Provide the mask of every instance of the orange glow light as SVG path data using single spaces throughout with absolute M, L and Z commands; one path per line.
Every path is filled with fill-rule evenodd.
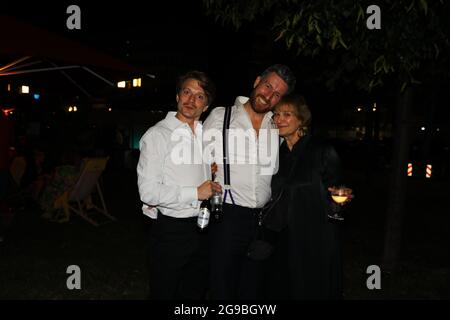
M 1 110 L 5 116 L 10 116 L 8 115 L 12 114 L 15 109 L 14 108 L 10 108 L 8 109 L 1 109 Z

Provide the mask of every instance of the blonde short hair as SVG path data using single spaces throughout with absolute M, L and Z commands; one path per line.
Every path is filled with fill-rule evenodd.
M 294 109 L 294 113 L 301 123 L 303 128 L 309 129 L 311 125 L 312 117 L 311 112 L 303 96 L 295 94 L 296 95 L 286 95 L 282 97 L 275 107 L 275 111 L 279 107 L 283 105 L 291 105 Z

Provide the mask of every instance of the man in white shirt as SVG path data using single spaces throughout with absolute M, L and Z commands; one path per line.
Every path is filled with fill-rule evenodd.
M 257 213 L 269 200 L 271 196 L 271 179 L 276 170 L 279 142 L 277 132 L 271 120 L 273 106 L 279 101 L 282 96 L 292 91 L 295 86 L 295 77 L 290 69 L 283 65 L 272 65 L 256 78 L 250 97 L 237 97 L 235 104 L 232 108 L 228 144 L 229 148 L 228 159 L 230 171 L 229 175 L 230 179 L 229 186 L 225 184 L 224 167 L 220 152 L 223 146 L 221 137 L 219 145 L 212 148 L 216 153 L 214 160 L 218 164 L 218 168 L 216 181 L 225 187 L 227 194 L 223 208 L 223 219 L 219 221 L 211 221 L 209 230 L 211 251 L 210 256 L 210 295 L 212 299 L 254 299 L 261 298 L 262 269 L 260 263 L 249 259 L 247 255 L 248 246 L 255 237 Z M 223 129 L 225 108 L 220 107 L 213 110 L 204 123 L 204 133 Z M 236 138 L 246 135 L 248 139 L 247 143 L 239 143 L 230 147 L 233 133 Z M 271 139 L 275 134 L 275 141 Z M 206 143 L 206 148 L 210 145 Z
M 207 235 L 198 231 L 196 223 L 201 201 L 208 199 L 215 191 L 221 191 L 220 185 L 211 181 L 210 166 L 202 161 L 202 124 L 198 121 L 201 115 L 212 101 L 215 93 L 215 86 L 206 74 L 196 71 L 191 71 L 179 78 L 177 86 L 177 112 L 169 112 L 164 120 L 159 122 L 145 133 L 140 142 L 140 156 L 137 168 L 139 191 L 144 213 L 152 218 L 157 218 L 151 230 L 149 254 L 149 271 L 150 299 L 202 299 L 206 291 L 208 282 L 208 240 Z

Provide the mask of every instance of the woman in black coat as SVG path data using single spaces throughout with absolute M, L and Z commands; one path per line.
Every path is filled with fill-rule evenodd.
M 340 299 L 342 295 L 342 264 L 340 230 L 342 223 L 328 218 L 328 214 L 334 205 L 330 199 L 329 191 L 341 183 L 341 175 L 340 160 L 334 148 L 317 140 L 308 133 L 311 121 L 311 113 L 301 96 L 287 96 L 281 100 L 275 108 L 273 119 L 279 130 L 279 135 L 285 139 L 280 147 L 280 164 L 278 173 L 273 177 L 272 184 L 273 199 L 280 198 L 276 206 L 264 220 L 266 228 L 279 231 L 275 251 L 268 263 L 268 289 L 267 294 L 269 298 L 292 299 Z

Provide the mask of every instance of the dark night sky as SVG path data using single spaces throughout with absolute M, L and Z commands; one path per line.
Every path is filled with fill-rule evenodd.
M 306 94 L 309 101 L 319 109 L 332 104 L 335 111 L 343 106 L 366 102 L 364 94 L 351 88 L 346 91 L 327 93 L 324 85 L 307 82 L 310 71 L 320 70 L 319 63 L 293 56 L 285 51 L 282 43 L 271 44 L 269 27 L 262 24 L 245 26 L 237 32 L 231 27 L 224 27 L 215 22 L 213 17 L 207 17 L 201 0 L 146 2 L 133 0 L 129 1 L 111 2 L 63 0 L 56 2 L 44 2 L 40 1 L 24 4 L 18 1 L 3 4 L 0 12 L 9 14 L 72 39 L 88 44 L 93 47 L 138 66 L 142 66 L 147 72 L 155 74 L 160 82 L 161 91 L 164 97 L 172 102 L 174 87 L 176 76 L 190 69 L 200 69 L 208 72 L 217 83 L 218 93 L 216 104 L 231 104 L 235 96 L 248 94 L 254 79 L 266 66 L 275 63 L 302 66 L 295 70 L 299 79 L 298 91 Z M 72 4 L 78 4 L 81 9 L 81 30 L 67 30 L 66 25 L 67 14 L 65 9 Z M 395 103 L 395 97 L 385 96 L 378 99 Z M 389 86 L 381 92 L 388 92 Z
M 208 41 L 209 32 L 212 26 L 211 19 L 206 19 L 200 1 L 192 1 L 191 6 L 183 2 L 175 4 L 167 2 L 163 5 L 154 6 L 135 1 L 128 1 L 119 3 L 97 4 L 90 2 L 84 2 L 78 3 L 81 9 L 81 30 L 68 30 L 65 25 L 68 15 L 65 8 L 74 1 L 63 1 L 52 4 L 43 5 L 41 2 L 19 7 L 9 4 L 3 11 L 49 30 L 54 31 L 67 37 L 89 43 L 95 47 L 111 53 L 120 58 L 151 64 L 155 61 L 153 57 L 163 52 L 167 53 L 177 51 L 180 56 L 206 56 L 205 48 Z
M 142 67 L 150 73 L 155 74 L 166 86 L 174 84 L 176 76 L 190 69 L 200 69 L 208 72 L 222 89 L 218 93 L 218 102 L 230 102 L 231 97 L 240 94 L 247 94 L 257 73 L 273 62 L 264 56 L 265 53 L 255 53 L 253 42 L 257 39 L 246 26 L 237 32 L 230 27 L 223 27 L 216 23 L 212 17 L 207 17 L 201 0 L 193 1 L 165 1 L 161 3 L 136 1 L 109 2 L 65 1 L 44 4 L 40 2 L 27 4 L 11 3 L 0 9 L 0 11 L 64 36 L 90 45 L 95 48 Z M 72 4 L 78 4 L 81 9 L 81 30 L 67 30 L 66 25 L 67 14 L 65 9 Z
M 0 8 L 0 12 L 9 14 L 72 39 L 78 40 L 136 65 L 143 66 L 150 73 L 155 74 L 168 83 L 173 82 L 177 74 L 194 68 L 206 71 L 216 80 L 219 88 L 219 99 L 240 94 L 247 94 L 257 74 L 270 64 L 277 63 L 288 63 L 295 59 L 285 52 L 282 42 L 273 44 L 270 35 L 270 27 L 260 23 L 256 25 L 246 25 L 238 31 L 229 26 L 224 27 L 215 22 L 213 17 L 207 17 L 201 0 L 149 2 L 135 1 L 109 2 L 64 0 L 56 2 L 33 2 L 25 5 L 18 2 L 11 2 Z M 67 14 L 65 9 L 72 4 L 78 4 L 81 9 L 81 30 L 67 30 L 66 25 Z

